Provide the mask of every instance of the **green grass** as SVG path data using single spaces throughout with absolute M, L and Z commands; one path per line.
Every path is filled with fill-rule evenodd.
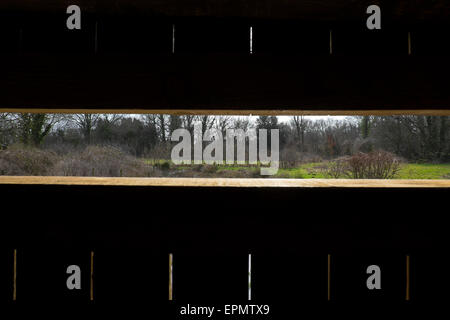
M 450 164 L 403 164 L 395 179 L 450 179 Z M 318 168 L 322 164 L 318 163 L 307 163 L 296 168 L 290 169 L 279 169 L 276 177 L 293 178 L 301 178 L 305 179 L 318 178 L 327 178 L 320 171 Z
M 405 164 L 402 168 L 396 178 L 399 179 L 450 179 L 450 164 Z
M 411 163 L 409 164 L 402 164 L 401 168 L 395 179 L 450 179 L 450 163 L 444 164 L 428 164 L 430 163 L 420 164 Z M 326 164 L 324 163 L 316 162 L 314 163 L 309 163 L 303 164 L 295 168 L 285 169 L 280 168 L 274 178 L 310 179 L 315 179 L 326 178 L 320 168 Z M 257 166 L 239 165 L 219 165 L 217 171 L 217 172 L 233 170 L 234 171 L 253 168 L 257 168 Z M 176 169 L 186 169 L 192 166 L 187 165 L 178 165 L 180 166 L 171 165 L 171 170 Z M 146 160 L 146 164 L 153 164 L 166 162 L 168 160 Z
M 276 177 L 282 178 L 303 179 L 325 178 L 324 174 L 318 168 L 325 165 L 322 163 L 307 163 L 303 164 L 296 168 L 284 169 L 279 169 Z

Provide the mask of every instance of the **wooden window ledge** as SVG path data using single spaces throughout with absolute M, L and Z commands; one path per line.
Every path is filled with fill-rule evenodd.
M 112 177 L 63 177 L 53 176 L 49 177 L 45 176 L 0 176 L 0 184 L 23 185 L 69 185 L 112 186 L 150 186 L 173 187 L 288 187 L 311 188 L 325 187 L 336 188 L 450 188 L 450 180 L 401 180 L 393 179 L 389 180 L 367 179 L 276 179 L 266 178 L 248 179 L 226 178 L 132 178 L 124 177 L 120 178 Z

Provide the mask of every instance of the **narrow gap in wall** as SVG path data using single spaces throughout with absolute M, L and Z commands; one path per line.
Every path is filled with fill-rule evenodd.
M 199 114 L 105 114 L 83 113 L 75 114 L 53 113 L 14 113 L 2 112 L 0 116 L 0 176 L 28 176 L 178 178 L 247 178 L 330 179 L 381 179 L 386 180 L 399 179 L 408 180 L 421 179 L 450 180 L 450 116 L 410 115 L 384 116 L 278 116 L 274 115 L 246 116 Z M 24 130 L 30 122 L 37 130 Z M 26 165 L 31 158 L 33 166 Z
M 250 37 L 250 46 L 249 49 L 250 47 L 249 51 L 251 56 L 253 53 L 253 28 L 254 27 L 250 26 L 250 30 L 249 31 L 250 35 L 249 39 Z
M 172 24 L 172 54 L 176 53 L 175 52 L 175 24 Z

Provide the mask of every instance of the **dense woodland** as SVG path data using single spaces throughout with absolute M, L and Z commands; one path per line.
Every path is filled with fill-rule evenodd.
M 157 161 L 170 159 L 171 149 L 175 142 L 171 142 L 171 132 L 178 128 L 185 128 L 192 132 L 196 122 L 200 122 L 203 130 L 215 128 L 224 132 L 230 128 L 247 130 L 251 128 L 260 129 L 280 129 L 280 162 L 285 166 L 294 166 L 300 163 L 325 161 L 347 156 L 381 150 L 388 152 L 405 162 L 424 163 L 450 163 L 450 116 L 369 116 L 338 118 L 331 117 L 318 119 L 304 116 L 283 117 L 283 121 L 274 116 L 245 117 L 241 116 L 184 116 L 157 114 L 135 115 L 99 114 L 36 114 L 28 113 L 14 114 L 2 113 L 0 117 L 0 168 L 4 174 L 8 174 L 7 164 L 6 152 L 13 150 L 33 150 L 37 152 L 49 152 L 56 156 L 74 157 L 94 147 L 107 149 L 109 153 L 119 153 L 128 159 L 150 159 Z

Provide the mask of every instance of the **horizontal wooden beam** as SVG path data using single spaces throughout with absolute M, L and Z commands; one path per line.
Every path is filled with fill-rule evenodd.
M 450 110 L 450 103 L 447 82 L 450 72 L 450 60 L 446 57 L 336 57 L 259 56 L 239 55 L 192 55 L 170 56 L 114 55 L 108 56 L 21 55 L 1 57 L 0 89 L 4 94 L 0 94 L 0 108 L 50 109 L 161 110 L 169 109 L 182 110 L 245 110 L 245 114 L 257 110 L 282 110 L 285 114 L 295 111 L 334 112 L 368 110 L 379 110 L 383 112 L 391 110 Z
M 118 0 L 114 1 L 106 0 L 41 0 L 37 1 L 23 0 L 1 0 L 0 5 L 0 10 L 38 12 L 64 12 L 68 5 L 76 4 L 89 13 L 100 14 L 162 16 L 184 17 L 188 16 L 203 17 L 243 17 L 247 18 L 298 19 L 330 21 L 364 20 L 366 10 L 369 5 L 376 4 L 382 6 L 384 19 L 415 21 L 446 21 L 450 13 L 450 5 L 448 1 L 442 0 L 433 1 L 425 0 L 410 1 L 406 0 L 393 0 L 389 1 L 371 0 L 320 0 L 312 1 L 290 0 L 267 0 L 263 1 L 247 0 L 211 0 L 207 1 L 199 0 L 182 1 L 178 0 Z
M 275 116 L 385 116 L 408 115 L 437 116 L 450 116 L 450 109 L 439 109 L 403 110 L 349 110 L 290 110 L 278 109 L 266 110 L 262 109 L 248 110 L 231 110 L 209 109 L 150 109 L 69 109 L 17 108 L 0 108 L 0 113 L 21 113 L 74 114 L 159 114 L 182 115 L 209 115 L 250 116 L 258 116 L 262 115 Z
M 224 178 L 120 178 L 98 177 L 53 177 L 31 176 L 0 176 L 0 185 L 77 185 L 81 186 L 85 185 L 92 186 L 136 186 L 171 187 L 256 187 L 272 188 L 274 187 L 301 188 L 450 188 L 450 180 L 402 180 L 334 179 L 246 179 Z

